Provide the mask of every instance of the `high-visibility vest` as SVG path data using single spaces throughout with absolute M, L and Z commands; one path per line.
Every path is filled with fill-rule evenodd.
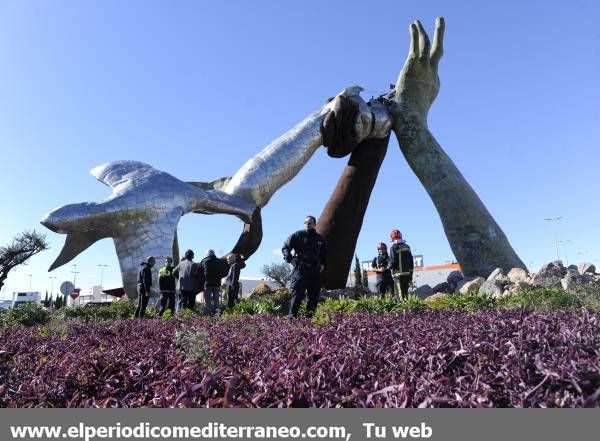
M 173 274 L 173 268 L 162 267 L 159 271 L 159 277 L 172 276 Z

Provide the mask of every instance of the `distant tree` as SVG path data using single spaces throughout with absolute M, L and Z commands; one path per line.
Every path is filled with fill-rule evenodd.
M 289 264 L 285 263 L 275 263 L 267 264 L 262 266 L 261 271 L 265 277 L 272 280 L 277 283 L 281 287 L 285 287 L 291 280 L 292 268 Z
M 17 266 L 23 264 L 30 258 L 36 254 L 49 248 L 49 246 L 45 239 L 45 235 L 40 234 L 34 231 L 26 231 L 15 237 L 10 244 L 0 248 L 0 289 L 2 288 L 9 272 Z
M 360 261 L 355 253 L 355 263 L 353 273 L 354 271 L 354 276 L 355 286 L 359 286 L 362 285 L 362 273 L 360 265 Z
M 55 301 L 54 302 L 54 308 L 56 309 L 60 309 L 63 305 L 63 300 L 62 296 L 58 295 Z
M 369 287 L 368 280 L 368 276 L 367 271 L 363 269 L 362 274 L 362 283 L 364 287 L 368 289 Z
M 43 302 L 43 306 L 45 307 L 49 307 L 50 306 L 48 293 L 46 289 L 45 297 Z

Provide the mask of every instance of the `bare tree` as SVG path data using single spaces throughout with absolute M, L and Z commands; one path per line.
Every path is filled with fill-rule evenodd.
M 266 277 L 272 280 L 277 283 L 281 287 L 285 287 L 291 281 L 292 269 L 290 265 L 286 263 L 273 263 L 271 264 L 267 264 L 262 266 L 261 271 Z
M 17 266 L 23 264 L 30 258 L 36 254 L 49 248 L 44 235 L 38 233 L 35 231 L 26 231 L 16 236 L 9 245 L 0 247 L 0 289 L 3 286 L 9 272 Z

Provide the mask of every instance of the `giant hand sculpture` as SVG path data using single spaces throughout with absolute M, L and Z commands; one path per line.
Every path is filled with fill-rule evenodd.
M 410 25 L 410 47 L 408 56 L 399 76 L 390 108 L 394 121 L 393 129 L 398 139 L 402 153 L 430 196 L 439 214 L 452 250 L 465 274 L 486 276 L 496 268 L 526 268 L 511 246 L 503 232 L 477 195 L 451 160 L 436 141 L 427 126 L 427 113 L 439 90 L 438 64 L 443 53 L 444 19 L 438 17 L 432 46 L 419 20 Z
M 323 142 L 323 124 L 329 112 L 334 112 L 340 100 L 349 100 L 356 110 L 350 122 L 353 142 L 357 144 L 368 138 L 387 137 L 391 124 L 388 113 L 377 102 L 370 106 L 361 99 L 359 87 L 352 87 L 345 90 L 295 127 L 274 141 L 245 163 L 232 178 L 225 178 L 209 183 L 198 182 L 186 183 L 143 163 L 132 161 L 119 161 L 92 169 L 92 174 L 102 182 L 112 187 L 113 194 L 103 202 L 72 204 L 58 208 L 45 216 L 41 223 L 53 231 L 68 235 L 63 249 L 50 270 L 65 264 L 98 240 L 109 237 L 114 239 L 125 289 L 130 298 L 136 298 L 136 278 L 139 263 L 147 256 L 164 257 L 171 254 L 176 244 L 176 229 L 180 217 L 189 212 L 204 213 L 223 213 L 236 215 L 246 223 L 245 234 L 254 227 L 260 229 L 260 209 L 268 202 L 275 192 L 295 176 Z M 246 257 L 257 248 L 261 235 L 249 233 L 250 239 L 243 243 Z

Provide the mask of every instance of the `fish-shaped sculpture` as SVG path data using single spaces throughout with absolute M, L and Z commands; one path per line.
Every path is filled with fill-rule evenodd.
M 42 219 L 41 223 L 54 232 L 67 234 L 66 242 L 60 254 L 51 266 L 50 271 L 67 263 L 98 240 L 111 237 L 114 241 L 126 292 L 129 298 L 136 298 L 136 277 L 139 264 L 149 256 L 154 256 L 158 259 L 171 255 L 179 219 L 186 213 L 195 212 L 233 214 L 249 224 L 255 205 L 239 197 L 225 193 L 208 184 L 203 189 L 180 180 L 165 172 L 156 169 L 145 163 L 134 161 L 117 161 L 93 168 L 90 173 L 101 182 L 112 188 L 112 193 L 106 200 L 96 203 L 79 203 L 66 205 L 53 210 Z

